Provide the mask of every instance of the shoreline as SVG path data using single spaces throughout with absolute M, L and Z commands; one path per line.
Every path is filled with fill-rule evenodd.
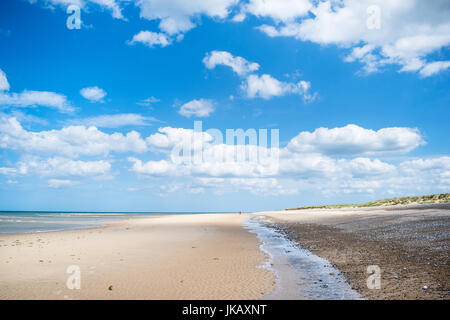
M 248 218 L 248 214 L 184 214 L 116 221 L 106 226 L 83 229 L 17 234 L 0 235 L 0 299 L 259 299 L 273 290 L 273 273 L 260 267 L 267 258 L 259 248 L 260 244 L 256 236 L 242 227 L 242 221 Z M 65 272 L 70 265 L 78 265 L 81 271 L 81 290 L 69 290 L 65 282 L 70 275 Z
M 106 222 L 102 225 L 82 228 L 26 233 L 0 234 L 0 299 L 268 299 L 324 299 L 336 297 L 335 293 L 342 289 L 342 283 L 348 283 L 348 290 L 355 290 L 365 299 L 449 299 L 450 271 L 448 264 L 448 247 L 450 240 L 450 204 L 445 205 L 402 206 L 367 208 L 311 209 L 258 212 L 252 214 L 214 213 L 151 215 Z M 66 288 L 67 268 L 71 265 L 79 266 L 82 274 L 82 290 L 70 290 Z M 369 291 L 366 284 L 367 274 L 366 268 L 370 265 L 380 265 L 382 289 Z M 259 233 L 251 230 L 249 222 L 258 217 L 270 222 L 266 227 L 275 230 L 272 239 L 268 230 Z M 279 271 L 284 272 L 285 281 L 280 292 Z M 274 239 L 273 248 L 280 251 L 266 251 Z M 288 241 L 280 247 L 280 236 Z M 326 259 L 314 266 L 314 260 Z M 296 263 L 304 268 L 295 270 Z M 278 255 L 277 261 L 273 261 L 273 254 Z
M 271 271 L 275 276 L 275 290 L 262 298 L 265 300 L 343 300 L 341 299 L 357 300 L 362 299 L 361 295 L 351 288 L 346 280 L 340 272 L 340 271 L 330 265 L 329 261 L 311 253 L 311 252 L 300 247 L 294 242 L 287 237 L 263 217 L 252 216 L 250 219 L 246 220 L 244 226 L 249 230 L 257 235 L 261 242 L 260 249 L 270 257 L 263 267 Z
M 450 204 L 444 205 L 387 207 L 330 209 L 309 209 L 282 211 L 259 212 L 254 214 L 264 216 L 273 222 L 275 227 L 301 247 L 327 260 L 343 274 L 354 289 L 368 299 L 431 299 L 446 300 L 450 299 L 450 271 L 448 255 L 448 247 L 450 243 Z M 368 289 L 366 282 L 369 275 L 366 268 L 370 265 L 378 265 L 381 270 L 381 289 Z
M 36 233 L 57 232 L 74 230 L 91 229 L 103 227 L 116 223 L 127 221 L 133 219 L 144 219 L 175 215 L 204 214 L 211 214 L 209 213 L 174 213 L 170 212 L 164 213 L 151 213 L 117 212 L 113 213 L 107 212 L 86 212 L 64 211 L 66 212 L 58 211 L 49 212 L 33 211 L 0 211 L 0 225 L 2 222 L 2 213 L 13 213 L 13 215 L 19 213 L 26 213 L 30 216 L 18 216 L 8 217 L 11 219 L 22 219 L 21 223 L 29 223 L 26 219 L 32 218 L 34 214 L 47 213 L 56 215 L 50 224 L 53 223 L 61 223 L 62 226 L 58 229 L 36 230 L 13 232 L 0 232 L 0 236 L 4 235 L 25 234 Z M 81 223 L 75 226 L 62 219 L 67 219 L 66 214 L 73 215 L 76 217 L 85 217 L 88 219 L 92 216 L 100 217 L 104 220 L 87 220 L 86 224 Z M 41 223 L 43 229 L 48 228 L 49 222 L 44 220 Z M 68 221 L 77 222 L 76 220 L 70 220 L 70 217 Z M 37 221 L 32 221 L 35 223 L 40 223 Z M 214 215 L 218 213 L 210 213 Z M 115 218 L 111 218 L 112 215 Z
M 113 226 L 122 225 L 120 224 L 125 224 L 130 220 L 134 218 L 126 218 L 128 219 L 124 219 L 115 221 L 108 221 L 98 225 L 88 226 L 84 226 L 54 230 L 36 231 L 23 232 L 11 233 L 0 233 L 0 239 L 4 236 L 16 236 L 14 235 L 20 236 L 36 234 L 36 235 L 57 233 L 75 231 L 86 230 L 90 230 L 101 229 Z M 146 217 L 144 218 L 135 218 L 138 219 L 150 219 L 150 217 Z M 158 217 L 162 217 L 160 216 L 155 216 L 155 218 Z

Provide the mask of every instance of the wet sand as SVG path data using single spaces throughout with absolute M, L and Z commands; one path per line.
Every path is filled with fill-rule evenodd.
M 261 212 L 256 214 L 265 216 L 275 223 L 275 227 L 284 232 L 287 236 L 312 253 L 326 259 L 346 277 L 351 286 L 368 299 L 449 299 L 450 280 L 449 255 L 450 233 L 450 204 L 437 204 L 433 205 L 415 205 L 388 207 L 331 209 L 316 209 Z M 368 265 L 378 265 L 381 270 L 381 289 L 369 289 L 366 284 L 368 276 L 367 269 Z
M 244 214 L 198 214 L 194 215 L 178 215 L 133 219 L 99 228 L 40 233 L 0 235 L 0 299 L 258 299 L 274 290 L 274 276 L 269 270 L 257 267 L 263 264 L 267 257 L 259 248 L 259 242 L 256 236 L 243 228 L 241 224 L 248 216 Z M 65 272 L 70 265 L 79 266 L 81 271 L 81 290 L 71 290 L 65 285 L 70 274 Z
M 266 262 L 265 267 L 276 275 L 276 287 L 274 291 L 269 294 L 264 296 L 263 299 L 274 300 L 324 300 L 361 299 L 361 296 L 354 290 L 350 286 L 343 275 L 336 269 L 332 267 L 328 261 L 301 248 L 293 241 L 289 239 L 262 216 L 255 216 L 244 222 L 244 226 L 257 235 L 261 242 L 261 249 L 268 254 L 269 258 Z

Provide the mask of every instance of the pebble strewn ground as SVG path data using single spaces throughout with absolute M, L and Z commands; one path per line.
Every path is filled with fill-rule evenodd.
M 296 222 L 292 219 L 287 220 L 270 215 L 276 226 L 304 248 L 330 261 L 332 265 L 341 271 L 355 289 L 369 299 L 450 299 L 450 285 L 449 247 L 450 239 L 450 204 L 438 205 L 392 208 L 370 208 L 365 215 L 351 213 L 328 219 L 320 219 L 308 224 L 305 218 L 300 222 Z M 369 275 L 366 268 L 370 265 L 378 265 L 381 269 L 381 289 L 368 289 L 366 282 Z

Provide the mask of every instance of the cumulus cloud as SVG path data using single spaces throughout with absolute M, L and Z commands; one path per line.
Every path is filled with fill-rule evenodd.
M 285 181 L 281 181 L 275 178 L 220 178 L 202 177 L 194 180 L 194 185 L 199 186 L 203 189 L 214 189 L 216 194 L 222 194 L 227 192 L 231 193 L 245 191 L 258 196 L 269 196 L 290 195 L 298 193 L 298 190 L 285 185 Z
M 170 153 L 173 148 L 180 145 L 189 144 L 193 150 L 200 148 L 203 148 L 203 145 L 212 141 L 213 141 L 213 137 L 205 132 L 195 132 L 191 129 L 179 128 L 168 127 L 158 128 L 158 132 L 151 135 L 147 137 L 146 141 L 148 145 L 153 151 L 165 153 Z
M 89 2 L 94 3 L 110 11 L 111 11 L 113 18 L 120 19 L 124 19 L 121 9 L 119 5 L 120 1 L 112 0 L 88 0 Z
M 60 130 L 54 130 L 34 132 L 25 130 L 19 122 L 14 117 L 0 117 L 0 148 L 4 148 L 39 154 L 43 153 L 63 155 L 69 157 L 77 157 L 81 155 L 106 155 L 112 152 L 132 152 L 141 153 L 147 150 L 147 144 L 136 131 L 131 131 L 126 134 L 116 132 L 111 134 L 104 133 L 95 127 L 75 126 L 71 126 L 65 127 Z
M 292 37 L 304 41 L 309 41 L 323 45 L 334 45 L 351 50 L 345 61 L 358 61 L 363 64 L 365 72 L 374 72 L 389 64 L 396 64 L 400 66 L 400 71 L 409 72 L 419 72 L 423 76 L 430 76 L 444 70 L 448 69 L 448 61 L 434 61 L 432 55 L 439 50 L 447 47 L 450 43 L 450 24 L 448 20 L 450 9 L 446 0 L 440 0 L 428 2 L 417 0 L 394 1 L 388 0 L 342 0 L 338 1 L 320 1 L 308 10 L 313 14 L 303 17 L 298 13 L 298 19 L 285 19 L 272 15 L 273 19 L 284 22 L 273 25 L 263 25 L 258 28 L 271 37 L 283 36 Z M 258 15 L 256 10 L 254 14 Z
M 87 161 L 75 160 L 59 157 L 55 157 L 44 160 L 40 160 L 30 159 L 19 162 L 18 166 L 23 173 L 33 173 L 42 176 L 77 176 L 81 177 L 88 176 L 96 176 L 108 174 L 112 166 L 109 162 L 104 160 L 94 161 Z
M 8 91 L 10 88 L 10 86 L 5 73 L 0 69 L 0 91 Z
M 243 58 L 238 56 L 234 57 L 231 53 L 224 51 L 218 51 L 214 50 L 206 54 L 203 60 L 204 65 L 209 69 L 214 69 L 218 65 L 224 65 L 230 67 L 236 73 L 241 76 L 255 71 L 259 69 L 259 64 L 252 62 L 250 62 Z
M 68 101 L 65 95 L 47 91 L 39 91 L 25 90 L 21 93 L 9 93 L 7 92 L 10 88 L 8 81 L 4 72 L 0 69 L 0 106 L 9 106 L 18 108 L 29 107 L 35 107 L 40 106 L 53 108 L 63 113 L 69 113 L 75 110 Z
M 158 133 L 151 135 L 147 139 L 150 149 L 163 152 L 167 156 L 163 159 L 144 161 L 134 157 L 128 158 L 131 163 L 130 171 L 143 176 L 158 177 L 170 177 L 175 180 L 189 177 L 191 182 L 183 188 L 194 187 L 206 189 L 221 193 L 226 192 L 246 191 L 257 194 L 274 194 L 285 195 L 297 193 L 304 189 L 318 191 L 325 194 L 342 193 L 403 192 L 420 186 L 422 192 L 429 190 L 444 190 L 450 186 L 450 158 L 446 157 L 389 162 L 372 157 L 403 153 L 410 151 L 424 143 L 419 131 L 412 128 L 385 128 L 375 131 L 351 125 L 340 128 L 320 128 L 312 132 L 302 132 L 291 140 L 285 148 L 269 148 L 253 145 L 232 145 L 219 142 L 205 131 L 199 136 L 194 135 L 194 130 L 168 127 L 159 129 Z M 182 144 L 188 143 L 191 139 L 190 157 L 176 161 L 171 150 Z M 274 149 L 279 156 L 252 159 L 250 154 L 269 154 Z M 237 159 L 236 154 L 245 154 L 244 161 Z M 195 153 L 200 151 L 200 160 L 196 162 Z
M 44 118 L 43 117 L 39 117 L 29 114 L 26 113 L 19 110 L 14 109 L 7 113 L 0 112 L 0 118 L 5 117 L 12 117 L 16 118 L 19 122 L 27 124 L 33 124 L 48 125 L 48 121 Z
M 162 19 L 160 23 L 159 24 L 159 28 L 163 31 L 169 35 L 174 35 L 178 33 L 183 33 L 188 31 L 195 27 L 195 24 L 187 17 L 177 17 L 179 18 L 167 17 L 169 18 Z
M 341 168 L 345 172 L 350 172 L 353 177 L 365 177 L 370 176 L 387 174 L 395 172 L 396 168 L 394 165 L 381 161 L 378 159 L 372 159 L 359 157 L 354 159 L 349 160 L 345 159 L 341 159 L 337 161 L 337 166 Z
M 96 86 L 92 86 L 94 87 L 87 87 L 80 90 L 80 94 L 86 99 L 92 102 L 101 102 L 103 99 L 107 94 L 104 90 Z
M 194 192 L 202 192 L 207 189 L 216 192 L 248 191 L 257 194 L 271 194 L 287 195 L 307 190 L 313 190 L 325 193 L 384 192 L 403 192 L 412 188 L 421 192 L 447 190 L 450 186 L 450 157 L 434 157 L 388 161 L 382 156 L 406 153 L 424 144 L 423 138 L 418 130 L 413 128 L 384 128 L 376 131 L 353 125 L 337 128 L 319 128 L 311 132 L 303 131 L 289 141 L 286 147 L 237 144 L 228 144 L 217 137 L 212 131 L 200 132 L 190 129 L 168 127 L 160 128 L 144 140 L 137 132 L 106 134 L 95 127 L 71 126 L 58 130 L 34 132 L 25 130 L 15 118 L 2 115 L 0 123 L 0 148 L 16 150 L 24 155 L 15 166 L 0 166 L 0 174 L 9 177 L 18 177 L 28 174 L 54 178 L 79 177 L 108 177 L 111 170 L 111 162 L 103 159 L 85 161 L 72 159 L 81 156 L 104 156 L 112 152 L 126 152 L 130 166 L 130 171 L 144 177 L 171 177 L 185 189 L 190 188 Z M 129 153 L 142 153 L 149 151 L 159 153 L 160 158 L 156 160 L 143 160 Z M 42 158 L 45 153 L 50 154 L 49 159 Z M 189 146 L 186 154 L 182 147 Z M 188 185 L 184 182 L 186 178 L 190 179 Z M 166 193 L 170 190 L 159 190 Z M 242 160 L 238 155 L 244 155 Z
M 420 74 L 425 77 L 426 77 L 439 73 L 439 72 L 444 71 L 450 68 L 450 61 L 435 61 L 437 62 L 432 62 L 427 64 L 420 70 Z
M 154 122 L 158 121 L 156 118 L 143 116 L 139 114 L 129 113 L 124 114 L 102 115 L 80 119 L 72 120 L 69 122 L 70 124 L 79 125 L 93 126 L 101 128 L 116 128 L 126 126 L 147 126 Z
M 204 99 L 200 99 L 196 100 L 193 100 L 186 103 L 181 106 L 178 112 L 179 114 L 189 118 L 192 116 L 199 117 L 208 117 L 214 110 L 214 103 L 212 100 Z
M 247 4 L 242 5 L 242 11 L 252 14 L 259 17 L 269 17 L 275 20 L 284 22 L 293 20 L 299 17 L 305 16 L 312 7 L 312 4 L 310 0 L 250 0 Z
M 352 177 L 357 176 L 386 174 L 395 170 L 394 166 L 376 159 L 358 157 L 354 159 L 334 159 L 325 154 L 321 154 L 318 150 L 299 150 L 288 145 L 285 149 L 271 148 L 254 145 L 239 145 L 217 143 L 209 133 L 203 132 L 203 136 L 196 136 L 193 130 L 187 129 L 166 127 L 160 129 L 158 133 L 150 136 L 147 141 L 152 147 L 168 155 L 167 159 L 155 161 L 151 160 L 145 163 L 135 157 L 128 160 L 133 162 L 132 171 L 141 174 L 175 176 L 234 177 L 263 178 L 286 176 L 325 177 L 340 175 Z M 200 159 L 197 163 L 192 158 L 183 158 L 179 161 L 175 161 L 170 151 L 176 147 L 188 143 L 191 152 L 200 151 Z M 238 154 L 244 155 L 243 159 L 238 158 Z M 393 131 L 391 138 L 396 135 Z M 387 152 L 393 151 L 390 148 Z M 405 146 L 396 146 L 402 148 Z
M 425 143 L 418 129 L 400 127 L 384 128 L 377 131 L 366 129 L 352 124 L 344 127 L 330 129 L 326 128 L 319 128 L 312 132 L 305 131 L 300 133 L 295 137 L 289 141 L 287 149 L 297 152 L 306 152 L 311 153 L 315 152 L 332 155 L 364 155 L 406 153 Z
M 29 107 L 34 107 L 39 106 L 48 107 L 56 109 L 60 112 L 65 113 L 69 113 L 75 110 L 68 101 L 66 96 L 61 94 L 45 91 L 34 91 L 26 90 L 21 93 L 15 93 L 9 94 L 0 92 L 0 105 L 16 107 L 16 108 Z
M 318 94 L 310 92 L 311 83 L 307 81 L 289 82 L 280 81 L 268 74 L 264 74 L 260 76 L 251 73 L 258 70 L 260 66 L 256 63 L 247 61 L 247 60 L 241 57 L 234 57 L 231 53 L 224 51 L 212 51 L 204 57 L 203 62 L 208 69 L 212 69 L 219 65 L 229 66 L 234 72 L 240 76 L 246 76 L 246 77 L 241 84 L 241 88 L 249 99 L 259 97 L 267 100 L 276 97 L 292 94 L 296 94 L 302 96 L 305 102 L 312 102 Z
M 199 17 L 203 15 L 213 18 L 225 18 L 228 16 L 230 7 L 238 2 L 238 0 L 216 0 L 212 1 L 194 0 L 190 1 L 178 0 L 139 0 L 135 3 L 140 9 L 140 17 L 150 20 L 160 20 L 159 26 L 160 30 L 170 35 L 186 32 L 196 26 L 196 22 Z
M 140 160 L 131 156 L 128 160 L 133 163 L 133 164 L 130 170 L 141 174 L 145 174 L 157 176 L 161 175 L 162 176 L 167 176 L 178 175 L 182 174 L 181 169 L 177 165 L 170 161 L 165 160 L 153 161 L 149 161 L 144 163 Z
M 450 157 L 446 156 L 441 156 L 443 157 L 421 159 L 417 159 L 405 161 L 400 164 L 400 168 L 403 172 L 408 173 L 426 172 L 431 173 L 437 174 L 450 179 Z
M 203 188 L 213 189 L 219 192 L 235 192 L 240 190 L 258 194 L 286 195 L 298 193 L 302 187 L 307 186 L 308 190 L 316 190 L 326 186 L 334 190 L 339 189 L 341 184 L 346 184 L 346 191 L 353 190 L 362 190 L 361 181 L 371 182 L 370 188 L 386 186 L 382 181 L 394 176 L 399 177 L 396 166 L 377 159 L 362 158 L 348 159 L 333 159 L 327 156 L 318 154 L 297 154 L 285 150 L 281 150 L 283 154 L 279 161 L 275 159 L 271 162 L 264 163 L 247 161 L 242 162 L 234 160 L 226 161 L 218 161 L 211 159 L 197 164 L 191 163 L 175 163 L 168 159 L 144 162 L 136 158 L 129 159 L 133 164 L 130 170 L 140 175 L 156 177 L 168 177 L 177 178 L 190 177 L 196 186 Z M 218 145 L 207 149 L 207 153 L 215 149 L 235 149 L 235 146 Z M 352 185 L 352 181 L 357 184 Z
M 146 31 L 141 31 L 132 38 L 127 44 L 141 43 L 149 47 L 159 46 L 164 47 L 171 45 L 174 40 L 181 41 L 184 37 L 184 33 L 196 27 L 198 19 L 203 15 L 213 18 L 224 18 L 228 16 L 230 7 L 238 2 L 238 0 L 220 0 L 208 1 L 196 0 L 192 1 L 176 0 L 138 0 L 134 3 L 140 8 L 140 17 L 149 20 L 159 20 L 159 28 L 160 32 Z
M 133 36 L 132 40 L 128 41 L 128 44 L 132 45 L 137 43 L 141 43 L 149 47 L 159 46 L 164 47 L 165 47 L 171 44 L 173 40 L 167 35 L 163 33 L 158 33 L 150 31 L 140 31 L 139 33 Z
M 32 174 L 44 177 L 65 177 L 69 176 L 76 177 L 92 177 L 105 176 L 110 172 L 111 166 L 110 162 L 105 160 L 91 161 L 74 160 L 61 157 L 54 157 L 46 159 L 34 158 L 35 157 L 30 158 L 19 161 L 14 167 L 4 167 L 0 168 L 0 174 L 15 176 L 26 175 Z
M 259 97 L 265 99 L 292 94 L 296 94 L 302 96 L 305 101 L 313 101 L 316 95 L 310 93 L 311 83 L 306 81 L 301 81 L 294 83 L 280 81 L 267 74 L 264 74 L 260 76 L 252 74 L 248 76 L 241 86 L 248 98 L 252 98 Z

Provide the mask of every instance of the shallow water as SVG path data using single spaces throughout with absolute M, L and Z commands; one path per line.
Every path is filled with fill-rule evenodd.
M 57 212 L 35 211 L 0 211 L 0 234 L 28 233 L 33 232 L 39 232 L 58 231 L 63 230 L 89 228 L 102 226 L 110 222 L 118 221 L 126 219 L 159 216 L 163 215 L 198 214 L 198 212 Z M 216 214 L 221 212 L 203 212 L 205 213 Z
M 244 227 L 257 235 L 261 242 L 260 248 L 269 255 L 269 258 L 262 267 L 266 268 L 274 273 L 276 278 L 276 287 L 274 291 L 263 298 L 266 299 L 325 299 L 329 300 L 350 299 L 363 299 L 360 295 L 350 287 L 345 278 L 337 269 L 333 268 L 327 260 L 313 254 L 307 250 L 301 248 L 294 242 L 288 239 L 279 231 L 274 228 L 260 216 L 253 216 L 244 222 Z
M 61 230 L 72 229 L 95 227 L 102 225 L 106 223 L 128 218 L 125 214 L 107 213 L 81 213 L 59 212 L 0 212 L 0 234 L 55 231 Z

